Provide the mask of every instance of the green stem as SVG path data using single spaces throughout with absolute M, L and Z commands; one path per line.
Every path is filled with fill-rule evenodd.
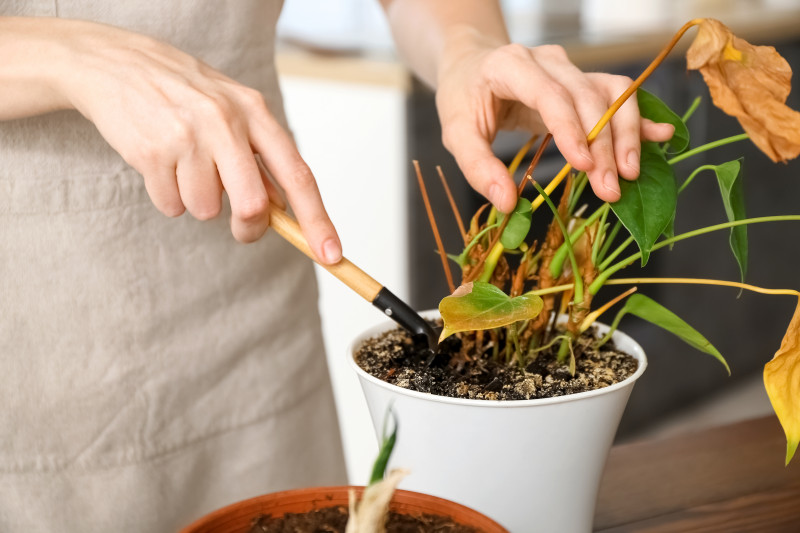
M 605 210 L 598 224 L 598 230 L 593 243 L 592 244 L 592 255 L 591 260 L 593 265 L 597 265 L 597 260 L 600 249 L 607 230 L 610 225 L 606 221 L 608 216 L 609 210 Z
M 489 282 L 500 258 L 505 250 L 504 246 L 498 241 L 492 249 L 486 259 L 479 281 L 485 282 Z
M 686 123 L 694 113 L 699 106 L 703 98 L 699 96 L 695 98 L 690 106 L 681 118 L 682 122 Z
M 575 179 L 573 187 L 568 205 L 568 213 L 572 214 L 577 206 L 579 200 L 588 181 L 588 175 L 584 172 L 580 172 Z
M 772 216 L 752 218 L 728 222 L 702 228 L 671 237 L 658 242 L 650 250 L 654 251 L 682 240 L 712 232 L 739 226 L 744 225 L 759 223 L 783 221 L 800 221 L 800 215 L 781 215 L 777 216 Z M 633 254 L 602 271 L 590 286 L 589 290 L 591 294 L 596 294 L 610 276 L 629 265 L 641 257 L 641 251 Z
M 668 160 L 667 162 L 671 165 L 698 154 L 714 148 L 735 142 L 748 139 L 750 137 L 745 133 L 744 133 L 721 139 L 708 143 L 687 151 Z
M 553 278 L 559 278 L 563 269 L 563 264 L 566 258 L 568 252 L 567 248 L 571 249 L 571 244 L 581 237 L 588 226 L 610 209 L 610 204 L 605 203 L 593 213 L 578 226 L 569 236 L 569 240 L 565 240 L 553 256 L 550 266 L 550 271 Z
M 574 302 L 576 306 L 583 302 L 583 282 L 574 251 L 571 243 L 569 234 L 566 227 L 559 214 L 558 210 L 548 195 L 538 183 L 534 181 L 533 184 L 541 196 L 547 204 L 553 213 L 554 219 L 562 232 L 567 250 L 573 270 L 574 288 Z
M 479 241 L 487 232 L 495 228 L 499 227 L 500 224 L 494 224 L 486 227 L 477 234 L 472 240 L 465 248 L 459 256 L 460 264 L 463 266 L 466 262 L 466 257 L 469 252 Z
M 598 268 L 599 271 L 604 271 L 612 263 L 614 259 L 626 249 L 630 244 L 634 242 L 634 237 L 630 236 L 607 257 L 601 264 Z
M 708 164 L 709 165 L 703 165 L 694 170 L 684 182 L 677 191 L 679 195 L 692 181 L 696 175 L 705 170 L 714 170 L 716 167 L 716 165 L 712 165 Z
M 606 235 L 605 241 L 598 255 L 597 260 L 599 261 L 603 261 L 615 238 L 620 230 L 622 226 L 621 222 L 617 220 L 614 225 L 610 233 L 607 233 Z M 594 262 L 597 264 L 597 261 Z

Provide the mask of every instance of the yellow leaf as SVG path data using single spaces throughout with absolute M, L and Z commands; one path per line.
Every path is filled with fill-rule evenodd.
M 736 36 L 725 26 L 715 19 L 704 19 L 700 25 L 698 33 L 687 53 L 687 67 L 701 72 L 709 88 L 714 104 L 728 114 L 736 117 L 753 142 L 774 161 L 785 161 L 800 155 L 800 114 L 784 104 L 791 90 L 791 69 L 788 63 L 772 46 L 754 46 Z
M 797 308 L 788 328 L 779 350 L 771 361 L 764 367 L 764 378 L 765 386 L 771 402 L 786 435 L 787 443 L 786 465 L 790 462 L 800 441 L 800 299 Z

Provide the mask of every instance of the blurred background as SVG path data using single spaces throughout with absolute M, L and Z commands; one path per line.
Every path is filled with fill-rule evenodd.
M 462 178 L 452 157 L 443 149 L 432 91 L 415 80 L 396 58 L 385 18 L 376 0 L 287 0 L 279 26 L 278 66 L 288 117 L 301 152 L 315 173 L 331 216 L 339 231 L 346 256 L 417 309 L 435 308 L 448 291 L 411 165 L 412 158 L 420 161 L 446 248 L 453 253 L 460 251 L 460 238 L 435 170 L 441 164 L 464 217 L 469 217 L 482 202 Z M 629 440 L 708 427 L 772 412 L 761 381 L 761 369 L 777 350 L 795 306 L 794 298 L 739 293 L 734 289 L 660 285 L 640 287 L 640 291 L 653 297 L 702 332 L 725 356 L 733 371 L 729 378 L 717 361 L 637 318 L 625 319 L 621 327 L 642 345 L 649 357 L 649 368 L 635 388 L 620 427 L 618 440 Z M 703 15 L 718 18 L 751 43 L 774 45 L 796 71 L 800 66 L 800 0 L 559 0 L 503 0 L 502 5 L 513 40 L 530 46 L 548 43 L 563 44 L 573 62 L 584 70 L 614 72 L 635 78 L 684 22 Z M 377 447 L 365 402 L 346 357 L 351 339 L 384 317 L 324 271 L 317 270 L 324 332 L 351 483 L 364 484 Z M 747 141 L 707 152 L 676 168 L 679 181 L 700 164 L 717 164 L 744 156 L 747 216 L 800 213 L 800 163 L 774 164 Z M 697 95 L 704 101 L 689 122 L 692 147 L 742 131 L 736 121 L 713 108 L 699 73 L 686 71 L 683 53 L 695 34 L 691 32 L 644 86 L 682 115 Z M 800 288 L 797 263 L 800 224 L 750 225 L 749 283 L 774 288 Z M 729 248 L 727 232 L 718 232 L 654 253 L 642 276 L 700 277 L 739 280 L 738 269 Z M 715 178 L 703 173 L 680 198 L 675 233 L 725 221 L 725 216 Z M 499 135 L 493 147 L 500 158 L 509 161 L 528 136 L 510 133 Z M 545 183 L 564 163 L 558 152 L 550 150 L 537 170 L 537 179 Z M 800 108 L 797 89 L 788 99 L 790 107 Z

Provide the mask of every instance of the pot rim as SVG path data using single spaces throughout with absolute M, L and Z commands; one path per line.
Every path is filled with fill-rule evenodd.
M 191 533 L 216 530 L 237 522 L 244 517 L 251 520 L 253 513 L 265 513 L 271 506 L 295 503 L 311 504 L 311 508 L 315 509 L 348 504 L 349 491 L 353 488 L 359 498 L 366 487 L 362 485 L 337 485 L 335 486 L 319 486 L 305 487 L 269 493 L 238 501 L 217 509 L 203 516 L 181 529 L 181 533 Z M 469 506 L 441 497 L 404 489 L 395 489 L 389 508 L 397 512 L 409 514 L 420 513 L 436 514 L 449 517 L 458 524 L 476 525 L 489 531 L 509 533 L 508 531 L 491 518 Z M 282 516 L 286 511 L 278 513 L 274 516 Z M 320 499 L 319 494 L 327 495 Z M 315 496 L 310 499 L 307 495 Z
M 637 370 L 624 380 L 609 386 L 598 389 L 556 397 L 525 400 L 491 400 L 456 398 L 443 396 L 406 389 L 393 384 L 388 383 L 373 376 L 361 368 L 355 360 L 356 349 L 365 341 L 397 326 L 394 321 L 384 321 L 365 330 L 352 341 L 348 347 L 348 360 L 358 377 L 383 388 L 391 390 L 396 393 L 416 399 L 463 406 L 494 408 L 522 408 L 557 404 L 578 401 L 596 396 L 604 395 L 630 386 L 641 377 L 647 366 L 647 359 L 643 349 L 634 339 L 620 330 L 616 330 L 612 338 L 616 340 L 623 339 L 632 343 L 634 350 L 629 354 L 637 360 L 638 364 Z M 425 318 L 439 318 L 438 310 L 429 310 L 419 313 Z M 608 325 L 598 322 L 594 324 L 602 331 L 608 331 Z

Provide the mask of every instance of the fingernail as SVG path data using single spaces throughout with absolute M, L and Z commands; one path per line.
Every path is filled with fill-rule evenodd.
M 620 195 L 621 193 L 618 182 L 618 177 L 614 173 L 609 171 L 605 175 L 603 181 L 603 187 L 607 190 L 614 193 L 616 195 Z
M 638 172 L 639 171 L 640 159 L 639 153 L 635 150 L 631 150 L 627 157 L 627 163 L 630 168 Z
M 336 239 L 330 238 L 323 243 L 323 257 L 327 264 L 332 264 L 337 263 L 342 257 L 342 253 L 341 248 L 339 244 Z

